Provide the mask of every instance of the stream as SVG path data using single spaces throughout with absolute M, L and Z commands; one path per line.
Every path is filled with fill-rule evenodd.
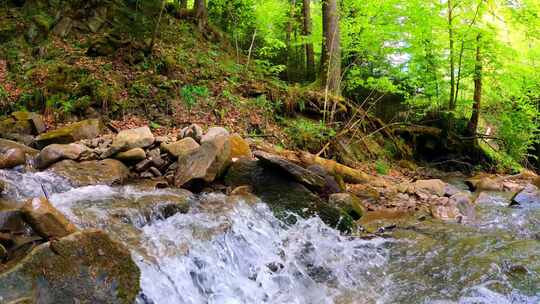
M 508 208 L 510 197 L 503 193 L 490 193 L 476 207 L 476 219 L 463 223 L 445 223 L 440 221 L 411 219 L 410 224 L 400 225 L 387 237 L 379 237 L 368 240 L 344 235 L 322 223 L 318 218 L 298 219 L 294 225 L 286 225 L 273 216 L 269 208 L 262 202 L 252 202 L 239 198 L 232 199 L 221 194 L 207 194 L 189 197 L 190 210 L 186 213 L 165 214 L 158 202 L 185 197 L 185 192 L 169 189 L 152 189 L 131 185 L 118 187 L 96 186 L 73 188 L 68 182 L 48 172 L 24 173 L 12 170 L 0 170 L 0 179 L 6 182 L 7 197 L 15 202 L 42 195 L 44 188 L 53 204 L 80 228 L 100 228 L 128 247 L 142 274 L 141 282 L 142 292 L 137 300 L 138 304 L 212 303 L 221 304 L 254 303 L 473 303 L 497 304 L 508 303 L 540 303 L 540 206 Z M 157 202 L 151 210 L 142 210 L 148 201 Z

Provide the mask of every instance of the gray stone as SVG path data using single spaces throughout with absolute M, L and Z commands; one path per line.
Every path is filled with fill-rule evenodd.
M 79 144 L 71 143 L 73 144 L 53 144 L 46 147 L 39 153 L 36 159 L 36 166 L 38 169 L 42 169 L 46 168 L 55 163 L 61 160 L 68 159 L 75 160 L 79 159 L 84 152 L 87 151 L 87 147 L 83 145 Z
M 151 146 L 154 142 L 154 137 L 151 131 L 148 126 L 138 128 L 120 131 L 114 139 L 111 147 L 113 154 L 119 152 L 125 151 L 137 148 L 145 148 Z
M 115 157 L 115 158 L 124 162 L 138 162 L 145 159 L 146 157 L 146 152 L 141 148 L 137 148 L 126 151 L 118 153 Z
M 70 160 L 64 160 L 54 164 L 50 169 L 57 174 L 66 178 L 75 186 L 84 186 L 102 184 L 108 185 L 125 183 L 129 176 L 129 170 L 121 161 L 110 159 L 104 159 L 106 160 L 94 161 L 85 161 L 80 163 Z
M 43 148 L 51 144 L 67 144 L 75 142 L 84 139 L 92 139 L 96 137 L 100 134 L 102 126 L 100 121 L 96 119 L 90 119 L 70 124 L 61 128 L 41 134 L 35 140 L 36 144 L 39 148 Z
M 196 142 L 200 143 L 203 135 L 203 131 L 201 127 L 197 124 L 193 124 L 189 126 L 181 130 L 181 131 L 178 137 L 179 140 L 189 137 L 194 139 Z
M 540 190 L 535 186 L 531 184 L 529 184 L 520 192 L 512 199 L 512 205 L 519 205 L 524 206 L 533 204 L 537 205 L 540 204 Z
M 191 137 L 187 137 L 172 143 L 161 143 L 161 149 L 171 155 L 177 158 L 180 157 L 185 156 L 189 154 L 201 146 Z

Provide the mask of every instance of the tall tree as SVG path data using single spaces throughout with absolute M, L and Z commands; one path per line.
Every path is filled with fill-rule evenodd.
M 321 76 L 323 88 L 333 94 L 340 95 L 341 69 L 341 59 L 340 36 L 338 0 L 322 0 L 323 26 L 323 41 L 321 59 Z
M 456 106 L 456 99 L 455 92 L 456 88 L 455 73 L 455 66 L 454 43 L 454 28 L 453 23 L 454 19 L 453 10 L 454 8 L 452 0 L 447 0 L 448 8 L 447 16 L 448 18 L 448 23 L 449 45 L 449 50 L 450 72 L 449 70 L 450 78 L 450 92 L 448 108 L 451 111 L 455 110 Z
M 195 0 L 194 5 L 195 18 L 196 18 L 198 24 L 199 30 L 203 30 L 206 26 L 208 21 L 208 13 L 206 4 L 206 0 Z
M 306 75 L 308 80 L 313 80 L 315 71 L 315 63 L 314 48 L 313 43 L 311 40 L 312 31 L 311 8 L 311 0 L 303 0 L 303 35 L 309 40 L 304 43 L 306 58 Z
M 187 9 L 187 7 L 188 1 L 186 0 L 178 0 L 178 4 L 180 9 L 185 9 L 183 10 Z
M 468 131 L 471 136 L 477 133 L 480 111 L 481 107 L 482 91 L 482 71 L 483 67 L 482 63 L 481 44 L 481 34 L 477 34 L 476 57 L 475 61 L 474 84 L 474 95 L 473 99 L 474 101 L 472 111 L 472 115 L 468 124 Z

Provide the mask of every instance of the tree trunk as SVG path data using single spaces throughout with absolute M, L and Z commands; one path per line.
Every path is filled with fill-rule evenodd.
M 481 106 L 482 92 L 482 65 L 481 42 L 481 34 L 477 35 L 476 59 L 475 63 L 474 86 L 474 101 L 472 111 L 472 115 L 468 124 L 468 131 L 471 136 L 474 136 L 477 132 L 478 125 Z
M 208 15 L 206 4 L 206 0 L 195 0 L 194 5 L 195 17 L 198 23 L 199 30 L 201 31 L 205 29 L 206 28 Z
M 186 10 L 187 8 L 188 1 L 186 0 L 178 0 L 180 10 L 181 9 Z
M 323 48 L 321 58 L 321 73 L 322 85 L 324 89 L 333 94 L 340 95 L 341 65 L 340 34 L 339 19 L 338 0 L 323 0 L 322 4 L 323 14 Z
M 288 23 L 287 21 L 286 36 L 286 47 L 287 45 L 286 52 L 287 52 L 286 57 L 287 75 L 287 79 L 290 83 L 292 80 L 292 75 L 293 65 L 291 60 L 292 46 L 292 36 L 294 17 L 294 13 L 296 2 L 296 0 L 290 0 L 289 16 Z
M 313 47 L 313 42 L 309 41 L 304 44 L 306 55 L 306 79 L 310 80 L 314 80 L 315 68 L 314 45 Z M 310 0 L 303 0 L 303 35 L 306 37 L 310 37 L 312 33 L 312 24 L 311 15 Z
M 455 78 L 454 45 L 453 21 L 453 0 L 447 0 L 448 6 L 448 30 L 449 34 L 450 68 L 450 93 L 448 109 L 451 111 L 455 110 L 456 106 L 455 93 Z

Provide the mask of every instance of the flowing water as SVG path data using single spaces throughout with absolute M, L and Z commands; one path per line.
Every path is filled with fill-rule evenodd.
M 369 240 L 346 236 L 323 224 L 318 218 L 300 219 L 293 225 L 285 225 L 273 216 L 266 204 L 248 202 L 238 198 L 232 200 L 220 194 L 209 194 L 190 198 L 191 209 L 188 213 L 165 214 L 155 205 L 146 205 L 147 202 L 165 201 L 184 196 L 182 192 L 170 190 L 150 190 L 133 186 L 116 187 L 96 186 L 73 188 L 65 181 L 49 173 L 24 173 L 0 170 L 0 179 L 7 182 L 8 197 L 16 201 L 42 194 L 42 184 L 53 204 L 81 228 L 101 228 L 127 245 L 142 273 L 142 292 L 137 302 L 161 304 L 178 303 L 446 303 L 540 303 L 540 205 L 519 209 L 507 207 L 508 198 L 494 192 L 487 201 L 477 206 L 477 219 L 463 224 L 414 219 L 413 224 L 396 229 L 390 238 L 376 238 Z M 154 206 L 149 210 L 144 206 Z

